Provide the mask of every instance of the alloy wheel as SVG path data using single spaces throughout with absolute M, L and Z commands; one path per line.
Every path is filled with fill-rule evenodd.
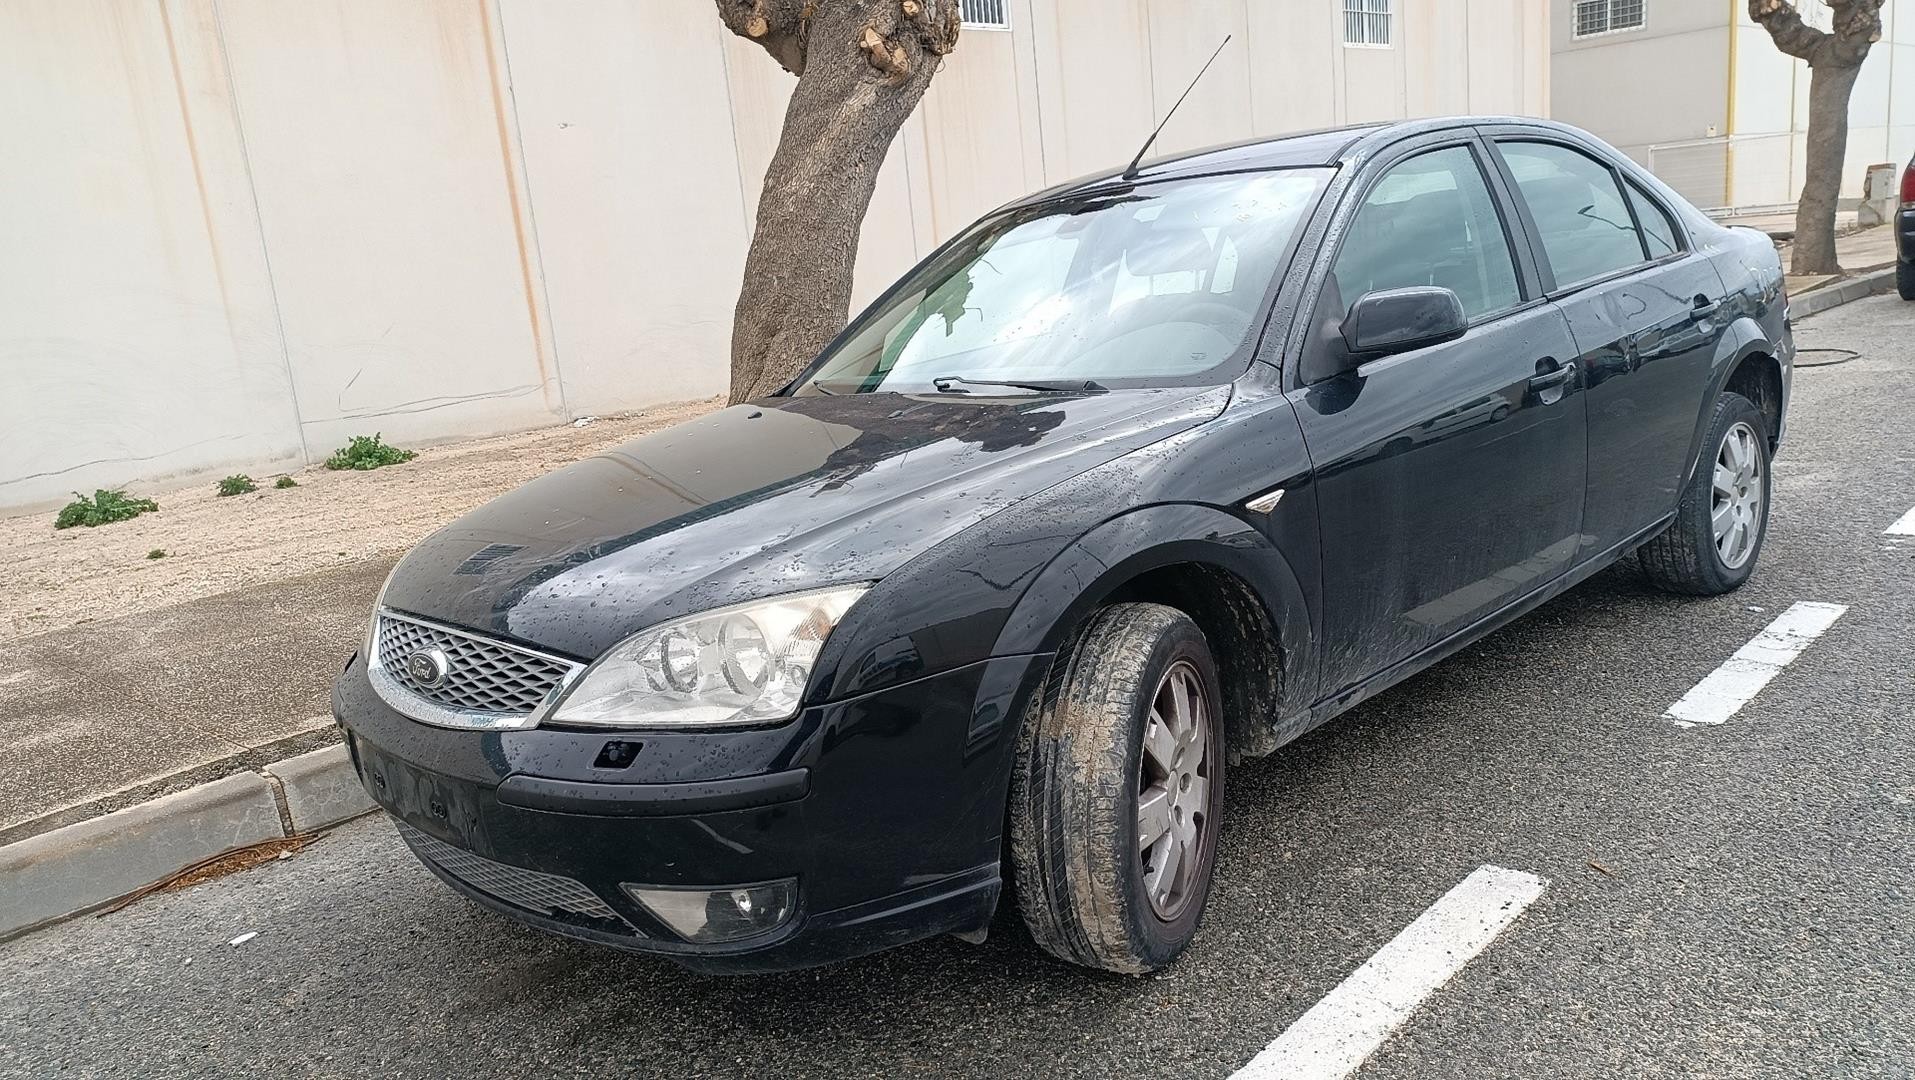
M 1200 676 L 1189 660 L 1179 660 L 1167 670 L 1152 698 L 1151 711 L 1145 727 L 1137 809 L 1139 857 L 1142 863 L 1144 887 L 1152 910 L 1161 921 L 1177 919 L 1202 884 L 1200 877 L 1210 814 L 1209 710 Z
M 1757 434 L 1748 423 L 1739 422 L 1728 430 L 1719 448 L 1714 467 L 1711 513 L 1713 537 L 1718 556 L 1727 569 L 1738 569 L 1752 557 L 1760 531 L 1764 494 L 1761 458 Z

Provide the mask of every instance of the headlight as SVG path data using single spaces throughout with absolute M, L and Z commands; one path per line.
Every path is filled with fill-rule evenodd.
M 654 627 L 621 642 L 588 667 L 548 720 L 552 723 L 599 727 L 679 727 L 771 723 L 793 716 L 826 637 L 869 584 L 801 594 L 726 608 Z
M 384 598 L 397 572 L 398 566 L 396 563 L 382 584 L 376 596 L 371 615 L 369 619 L 361 654 L 364 663 L 370 668 L 376 656 L 377 636 L 381 611 L 384 605 Z

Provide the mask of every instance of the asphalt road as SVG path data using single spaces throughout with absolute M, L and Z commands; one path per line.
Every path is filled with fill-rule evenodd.
M 1773 529 L 1756 578 L 1733 597 L 1690 601 L 1653 593 L 1623 565 L 1281 752 L 1231 774 L 1217 891 L 1194 950 L 1166 974 L 1140 979 L 1095 976 L 1048 961 L 1005 924 L 983 947 L 943 939 L 833 968 L 776 977 L 725 980 L 542 936 L 467 905 L 414 864 L 383 820 L 357 821 L 292 859 L 0 946 L 0 1072 L 32 1077 L 237 1075 L 406 1076 L 1229 1076 L 1454 884 L 1483 863 L 1540 874 L 1550 885 L 1527 913 L 1411 1018 L 1362 1070 L 1362 1077 L 1915 1077 L 1915 539 L 1894 543 L 1881 532 L 1915 504 L 1915 305 L 1880 297 L 1823 315 L 1801 328 L 1803 346 L 1859 350 L 1859 360 L 1798 372 L 1790 443 L 1778 464 Z M 1850 610 L 1724 726 L 1684 730 L 1659 716 L 1793 602 L 1846 603 Z

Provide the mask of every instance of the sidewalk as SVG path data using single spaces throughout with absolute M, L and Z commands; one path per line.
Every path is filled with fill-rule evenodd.
M 325 745 L 338 738 L 329 714 L 329 683 L 361 640 L 377 590 L 397 557 L 428 533 L 471 507 L 566 463 L 717 407 L 714 401 L 657 407 L 645 413 L 430 449 L 413 462 L 368 473 L 301 472 L 296 488 L 225 499 L 213 497 L 209 485 L 174 491 L 132 484 L 133 493 L 157 497 L 161 511 L 109 526 L 53 531 L 50 512 L 0 520 L 0 845 Z
M 0 655 L 0 805 L 0 844 L 306 750 L 336 740 L 328 705 L 330 680 L 361 640 L 374 596 L 395 558 L 378 558 L 272 585 L 243 589 L 127 617 L 72 627 L 11 643 Z
M 1893 228 L 1878 226 L 1837 237 L 1836 245 L 1838 261 L 1845 273 L 1839 276 L 1790 276 L 1785 280 L 1791 297 L 1797 297 L 1848 279 L 1893 265 L 1898 258 Z M 1778 247 L 1786 270 L 1790 256 L 1790 244 L 1783 244 Z
M 1847 279 L 1892 265 L 1897 259 L 1893 228 L 1883 226 L 1857 230 L 1854 215 L 1852 211 L 1838 214 L 1837 257 L 1845 275 L 1790 276 L 1785 280 L 1789 295 L 1796 298 Z M 1756 228 L 1775 237 L 1785 271 L 1789 265 L 1791 243 L 1785 237 L 1792 237 L 1795 223 L 1793 214 L 1742 217 L 1722 219 L 1721 224 Z

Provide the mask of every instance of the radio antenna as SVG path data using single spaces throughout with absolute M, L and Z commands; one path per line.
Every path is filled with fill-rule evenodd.
M 1146 141 L 1121 175 L 1122 179 L 1128 180 L 1135 177 L 1144 155 L 1148 152 L 1163 129 L 1232 38 L 1228 33 L 1216 50 L 1199 71 L 1196 76 Z

